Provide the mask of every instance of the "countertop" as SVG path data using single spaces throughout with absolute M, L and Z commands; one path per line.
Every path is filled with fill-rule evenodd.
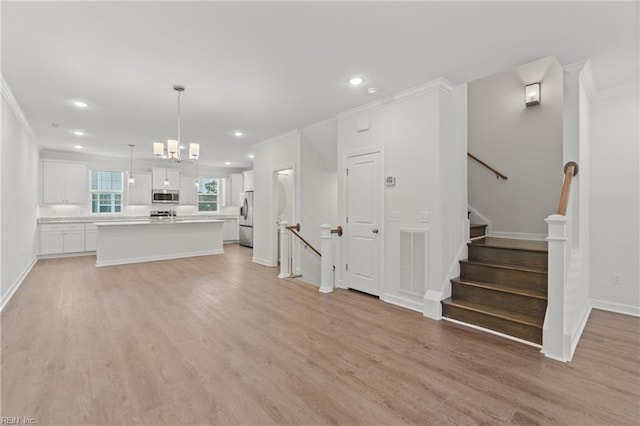
M 60 224 L 83 223 L 95 223 L 99 224 L 117 222 L 123 223 L 128 222 L 151 222 L 149 216 L 131 216 L 115 215 L 103 216 L 96 215 L 92 216 L 72 217 L 52 217 L 38 218 L 37 223 L 40 224 Z M 239 216 L 226 214 L 213 214 L 203 215 L 180 215 L 176 216 L 176 220 L 181 222 L 186 221 L 224 220 L 235 219 L 239 219 Z M 171 219 L 158 219 L 161 221 L 171 222 Z
M 216 223 L 220 223 L 225 221 L 222 219 L 178 219 L 174 220 L 168 219 L 151 220 L 147 219 L 148 220 L 124 221 L 112 221 L 96 222 L 95 224 L 100 227 L 119 226 L 146 225 L 170 225 L 183 224 Z

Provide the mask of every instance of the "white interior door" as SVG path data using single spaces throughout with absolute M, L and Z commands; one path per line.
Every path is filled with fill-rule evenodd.
M 380 295 L 380 270 L 382 238 L 380 231 L 381 220 L 382 216 L 381 205 L 383 185 L 380 152 L 376 152 L 347 158 L 346 190 L 347 198 L 347 260 L 346 281 L 347 287 L 375 295 Z

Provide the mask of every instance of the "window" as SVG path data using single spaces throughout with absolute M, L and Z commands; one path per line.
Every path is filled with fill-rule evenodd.
M 219 181 L 217 178 L 198 178 L 199 185 L 198 190 L 198 211 L 217 212 L 218 210 Z
M 107 171 L 91 170 L 91 182 L 90 184 L 92 213 L 117 213 L 121 212 L 123 187 L 123 173 Z

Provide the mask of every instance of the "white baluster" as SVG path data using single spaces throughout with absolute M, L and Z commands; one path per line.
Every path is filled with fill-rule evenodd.
M 320 293 L 329 293 L 333 291 L 333 257 L 332 242 L 331 225 L 327 224 L 321 224 L 321 244 L 320 248 L 321 256 L 321 285 L 319 289 Z
M 280 274 L 277 276 L 280 278 L 288 278 L 292 275 L 289 270 L 289 254 L 290 250 L 289 245 L 290 238 L 289 231 L 287 228 L 288 222 L 282 220 L 279 224 L 280 252 Z

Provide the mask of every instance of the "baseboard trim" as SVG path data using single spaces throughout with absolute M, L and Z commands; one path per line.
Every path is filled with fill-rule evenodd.
M 529 233 L 505 232 L 493 231 L 488 234 L 488 236 L 500 238 L 518 239 L 523 240 L 534 240 L 545 241 L 547 237 L 547 234 Z
M 335 283 L 335 288 L 345 289 L 349 289 L 348 288 L 342 279 L 337 279 Z
M 2 299 L 0 306 L 0 313 L 4 309 L 15 293 L 21 285 L 30 272 L 33 267 L 38 261 L 38 257 L 34 256 L 32 260 L 14 282 L 7 293 Z
M 640 317 L 640 307 L 631 305 L 620 304 L 596 299 L 590 299 L 590 304 L 591 308 L 599 309 L 612 312 L 639 317 Z
M 272 265 L 270 261 L 263 259 L 255 257 L 253 257 L 252 260 L 253 263 L 255 263 L 259 264 L 263 266 L 270 267 L 274 267 L 278 265 Z
M 221 254 L 225 252 L 222 249 L 218 250 L 214 250 L 198 252 L 193 252 L 176 254 L 155 256 L 149 256 L 127 259 L 103 261 L 96 261 L 95 267 L 100 267 L 120 265 L 158 261 L 170 260 L 191 257 L 196 257 Z
M 422 303 L 411 300 L 394 295 L 388 294 L 383 294 L 380 296 L 380 300 L 398 306 L 418 312 L 423 313 L 423 305 Z
M 490 329 L 485 328 L 446 317 L 442 317 L 443 320 L 451 322 L 456 324 L 474 329 L 494 335 L 524 344 L 540 349 L 542 348 L 542 346 L 519 338 L 501 333 Z
M 571 361 L 587 323 L 592 309 L 592 305 L 588 302 L 583 313 L 581 320 L 576 330 L 571 339 L 570 357 L 568 361 Z
M 67 253 L 51 254 L 47 254 L 37 255 L 38 259 L 49 259 L 64 258 L 75 257 L 90 256 L 94 256 L 96 255 L 96 251 L 90 251 L 86 252 L 81 252 Z

